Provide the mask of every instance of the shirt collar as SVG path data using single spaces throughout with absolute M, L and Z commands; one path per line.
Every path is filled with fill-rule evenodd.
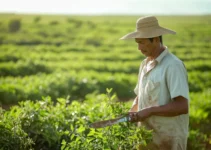
M 157 62 L 158 63 L 160 63 L 165 56 L 169 53 L 168 50 L 167 46 L 164 51 L 155 59 Z
M 167 46 L 166 45 L 165 50 L 154 60 L 158 63 L 160 63 L 165 56 L 169 53 Z M 149 61 L 147 57 L 145 60 L 144 58 L 143 65 L 146 65 Z

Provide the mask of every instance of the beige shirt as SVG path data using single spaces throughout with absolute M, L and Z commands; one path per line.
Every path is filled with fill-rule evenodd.
M 134 90 L 134 91 L 138 97 L 138 111 L 144 108 L 151 106 L 164 105 L 171 102 L 174 98 L 178 96 L 182 96 L 188 100 L 189 100 L 189 89 L 188 84 L 187 73 L 184 65 L 181 60 L 180 60 L 175 56 L 173 54 L 169 53 L 167 47 L 153 62 L 147 60 L 147 58 L 141 63 L 138 82 Z M 183 136 L 183 137 L 188 135 L 189 115 L 187 114 L 172 117 L 152 116 L 143 122 L 148 128 L 153 129 L 157 133 L 164 134 L 172 136 Z M 133 104 L 137 103 L 135 100 Z

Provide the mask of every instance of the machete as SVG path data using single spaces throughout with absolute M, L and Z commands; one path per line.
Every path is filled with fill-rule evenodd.
M 100 121 L 95 122 L 91 124 L 90 125 L 91 128 L 102 128 L 108 126 L 112 126 L 110 125 L 116 124 L 122 122 L 127 122 L 131 120 L 129 116 L 130 115 L 124 115 L 124 116 L 112 119 Z

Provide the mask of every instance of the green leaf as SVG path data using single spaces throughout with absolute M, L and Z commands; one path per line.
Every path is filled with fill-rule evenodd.
M 110 94 L 112 90 L 112 88 L 108 89 L 110 88 L 106 88 L 107 93 Z
M 70 138 L 72 141 L 75 136 L 75 134 L 72 134 Z
M 92 136 L 96 134 L 95 129 L 91 128 L 91 130 L 88 134 L 87 136 Z
M 78 133 L 83 133 L 81 132 L 85 131 L 85 128 L 82 124 L 77 130 Z

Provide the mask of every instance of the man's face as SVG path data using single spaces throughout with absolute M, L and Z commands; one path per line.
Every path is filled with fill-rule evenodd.
M 135 40 L 138 44 L 138 48 L 142 53 L 143 54 L 147 57 L 148 57 L 152 56 L 155 49 L 155 44 L 154 40 L 155 40 L 154 38 L 152 42 L 147 38 L 136 38 Z

